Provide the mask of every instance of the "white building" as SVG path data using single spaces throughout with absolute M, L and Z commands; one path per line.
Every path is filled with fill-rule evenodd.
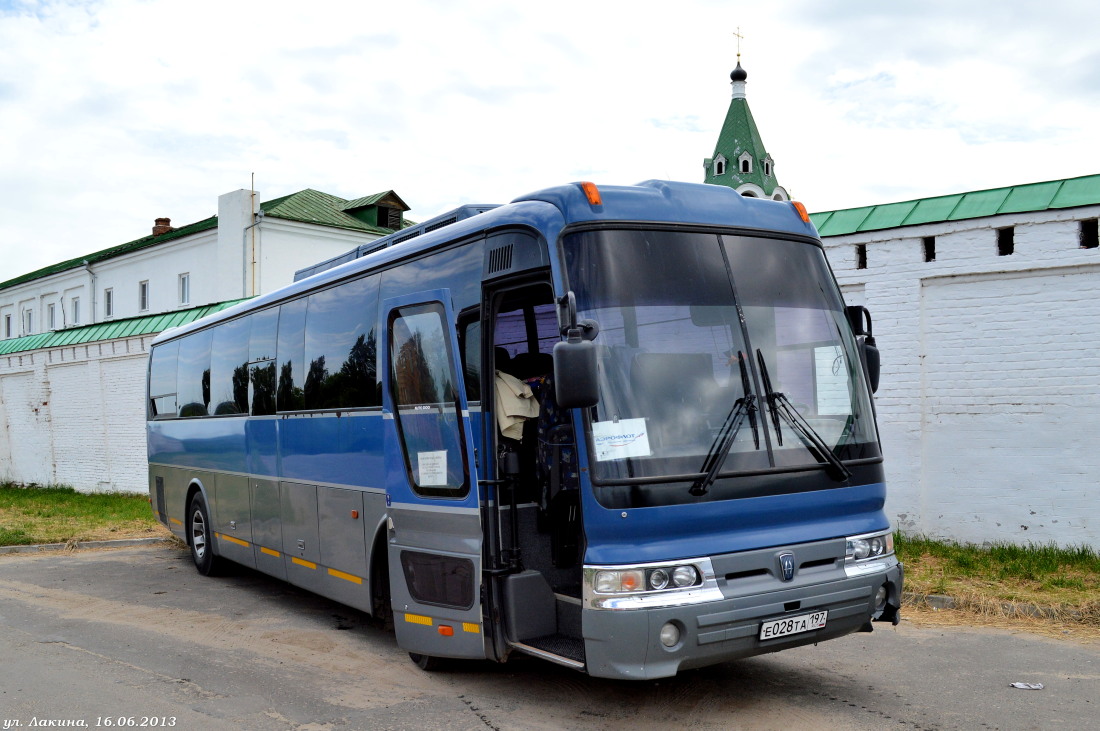
M 1100 451 L 1092 447 L 1100 428 L 1100 257 L 1097 226 L 1100 213 L 1100 174 L 1092 176 L 816 214 L 812 215 L 848 304 L 864 304 L 871 312 L 882 361 L 881 383 L 876 400 L 889 486 L 888 512 L 901 530 L 980 544 L 986 542 L 1085 544 L 1100 549 Z
M 219 197 L 217 215 L 173 230 L 168 219 L 159 219 L 150 236 L 0 282 L 0 481 L 69 484 L 81 490 L 145 491 L 144 382 L 148 343 L 159 330 L 193 320 L 237 300 L 272 291 L 292 281 L 295 270 L 341 254 L 402 227 L 406 204 L 391 191 L 351 201 L 309 189 L 261 204 L 259 193 L 242 189 Z

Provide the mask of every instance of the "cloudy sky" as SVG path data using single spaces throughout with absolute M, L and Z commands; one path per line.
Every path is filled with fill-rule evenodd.
M 866 0 L 791 0 L 786 2 L 557 0 L 551 3 L 339 0 L 301 2 L 233 0 L 0 0 L 0 280 L 145 236 L 159 215 L 180 226 L 215 214 L 217 195 L 254 184 L 265 200 L 310 187 L 350 199 L 393 188 L 412 208 L 410 217 L 421 220 L 466 202 L 503 202 L 540 187 L 581 179 L 618 184 L 653 178 L 702 181 L 702 159 L 711 155 L 729 100 L 729 73 L 736 61 L 735 29 L 740 28 L 748 99 L 782 185 L 816 211 L 1098 173 L 1096 130 L 1100 129 L 1100 6 L 1093 0 L 885 3 Z

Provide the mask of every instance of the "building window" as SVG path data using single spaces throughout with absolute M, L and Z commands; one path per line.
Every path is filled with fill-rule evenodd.
M 714 176 L 720 176 L 725 173 L 725 159 L 720 159 L 715 161 L 714 166 Z
M 109 288 L 104 290 L 104 318 L 112 318 L 114 315 L 113 289 Z
M 997 229 L 997 239 L 998 255 L 1003 256 L 1012 255 L 1014 252 L 1014 227 Z
M 28 335 L 33 334 L 33 311 L 29 309 L 23 311 L 23 335 Z
M 743 159 L 741 162 L 741 173 L 751 173 L 751 161 L 747 159 Z
M 56 307 L 54 303 L 49 303 L 47 306 L 47 329 L 52 331 L 56 329 Z
M 139 288 L 138 297 L 139 311 L 143 312 L 149 310 L 149 283 L 146 279 L 146 281 L 139 282 Z
M 78 296 L 71 299 L 71 315 L 72 317 L 71 324 L 75 325 L 79 325 L 81 321 L 80 316 L 80 300 Z
M 189 273 L 181 273 L 179 276 L 179 305 L 186 305 L 190 303 L 190 280 Z
M 936 242 L 934 236 L 928 236 L 922 238 L 923 257 L 925 262 L 934 262 L 936 259 Z
M 856 247 L 856 269 L 867 269 L 867 248 L 865 244 L 858 244 Z
M 1081 248 L 1091 249 L 1096 248 L 1100 245 L 1100 236 L 1098 236 L 1098 219 L 1087 219 L 1079 222 L 1080 226 L 1080 230 L 1079 239 Z
M 5 334 L 5 338 L 12 338 L 12 319 L 10 314 L 4 315 Z
M 770 177 L 772 173 L 771 172 L 771 160 L 765 160 L 764 165 L 764 173 L 765 177 Z

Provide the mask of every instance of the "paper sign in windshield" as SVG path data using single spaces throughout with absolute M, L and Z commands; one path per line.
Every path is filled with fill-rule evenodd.
M 643 457 L 652 455 L 647 433 L 646 422 L 644 418 L 621 420 L 617 422 L 594 422 L 592 426 L 597 461 L 606 461 L 637 457 Z
M 447 450 L 417 452 L 418 472 L 418 485 L 423 486 L 447 486 Z

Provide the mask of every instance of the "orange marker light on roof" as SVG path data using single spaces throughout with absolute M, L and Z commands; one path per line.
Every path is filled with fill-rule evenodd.
M 602 205 L 602 199 L 598 188 L 593 182 L 582 182 L 580 184 L 584 192 L 589 203 L 594 206 Z
M 806 208 L 801 202 L 795 201 L 791 201 L 793 206 L 799 214 L 800 217 L 803 222 L 810 223 L 810 218 Z

